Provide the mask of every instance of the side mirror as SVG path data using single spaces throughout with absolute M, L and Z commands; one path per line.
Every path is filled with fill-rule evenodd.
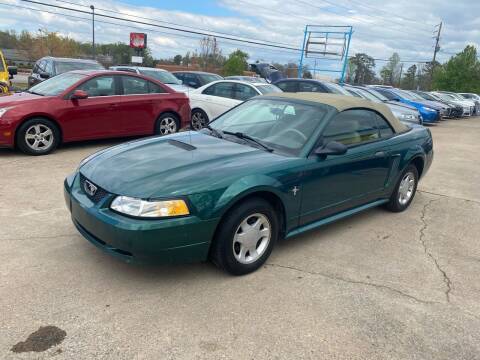
M 75 90 L 72 94 L 70 98 L 71 100 L 75 100 L 84 99 L 88 98 L 88 93 L 83 90 Z
M 39 75 L 42 79 L 46 79 L 50 78 L 50 74 L 49 74 L 46 72 L 40 72 Z
M 186 84 L 188 85 L 195 88 L 196 86 L 197 88 L 197 86 L 196 82 L 191 81 Z
M 315 154 L 322 157 L 326 157 L 329 155 L 342 155 L 346 153 L 348 149 L 346 145 L 343 144 L 336 141 L 332 141 L 324 145 L 323 145 L 319 147 L 315 150 Z
M 18 70 L 16 66 L 8 66 L 8 72 L 10 76 L 10 78 L 13 78 L 15 74 L 16 75 L 18 74 Z

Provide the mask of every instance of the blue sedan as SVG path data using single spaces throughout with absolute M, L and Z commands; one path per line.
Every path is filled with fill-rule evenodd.
M 441 117 L 440 114 L 441 109 L 437 106 L 432 104 L 427 104 L 418 101 L 409 96 L 408 94 L 399 89 L 382 87 L 379 86 L 374 88 L 390 100 L 398 101 L 412 106 L 418 109 L 418 110 L 422 116 L 424 123 L 435 123 L 439 121 Z

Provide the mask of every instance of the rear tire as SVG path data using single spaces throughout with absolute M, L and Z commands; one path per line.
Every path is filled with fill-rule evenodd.
M 157 120 L 155 126 L 155 133 L 159 135 L 167 135 L 172 134 L 178 132 L 178 131 L 180 127 L 180 123 L 178 118 L 175 114 L 171 113 L 163 113 Z
M 393 212 L 401 212 L 407 209 L 413 200 L 417 189 L 418 181 L 418 170 L 414 165 L 410 164 L 402 173 L 392 194 L 389 201 L 386 205 L 387 209 Z
M 38 156 L 41 155 L 46 155 L 55 150 L 60 142 L 60 132 L 57 126 L 52 121 L 42 118 L 34 118 L 24 122 L 18 129 L 16 139 L 16 143 L 19 149 L 26 154 Z
M 235 206 L 224 216 L 220 225 L 217 231 L 211 251 L 211 257 L 214 263 L 219 267 L 233 275 L 244 275 L 253 272 L 263 265 L 270 255 L 277 240 L 278 236 L 279 223 L 277 214 L 271 205 L 265 200 L 258 198 L 251 198 Z

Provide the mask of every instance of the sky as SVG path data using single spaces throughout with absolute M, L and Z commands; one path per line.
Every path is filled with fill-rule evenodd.
M 366 53 L 378 59 L 387 59 L 396 51 L 407 67 L 414 63 L 408 61 L 430 61 L 433 55 L 435 26 L 442 21 L 441 48 L 437 58 L 441 63 L 469 44 L 480 46 L 480 0 L 401 0 L 297 0 L 290 2 L 278 0 L 177 0 L 173 1 L 157 0 L 90 0 L 37 0 L 41 2 L 87 11 L 92 3 L 98 14 L 126 17 L 135 20 L 187 29 L 229 34 L 234 36 L 296 48 L 301 48 L 306 24 L 338 25 L 353 27 L 350 55 L 360 52 Z M 10 29 L 36 31 L 41 28 L 82 41 L 90 41 L 92 28 L 90 15 L 14 0 L 0 0 L 0 30 Z M 144 25 L 97 17 L 95 28 L 97 42 L 128 42 L 130 32 L 144 32 L 148 34 L 149 45 L 155 58 L 166 58 L 198 49 L 200 36 Z M 225 55 L 238 48 L 249 53 L 251 61 L 259 61 L 286 63 L 290 61 L 299 62 L 300 51 L 261 47 L 219 39 L 219 43 Z M 317 59 L 317 66 L 335 69 L 341 63 Z M 377 70 L 386 63 L 377 60 Z M 315 59 L 306 59 L 307 63 L 313 66 Z M 49 11 L 54 13 L 40 12 L 31 9 Z

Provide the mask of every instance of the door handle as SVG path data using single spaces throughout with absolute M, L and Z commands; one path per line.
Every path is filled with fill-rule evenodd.
M 118 106 L 118 104 L 109 104 L 109 106 L 107 106 L 111 109 L 117 108 Z
M 376 158 L 377 157 L 385 157 L 386 155 L 387 154 L 383 151 L 378 151 L 374 154 Z

